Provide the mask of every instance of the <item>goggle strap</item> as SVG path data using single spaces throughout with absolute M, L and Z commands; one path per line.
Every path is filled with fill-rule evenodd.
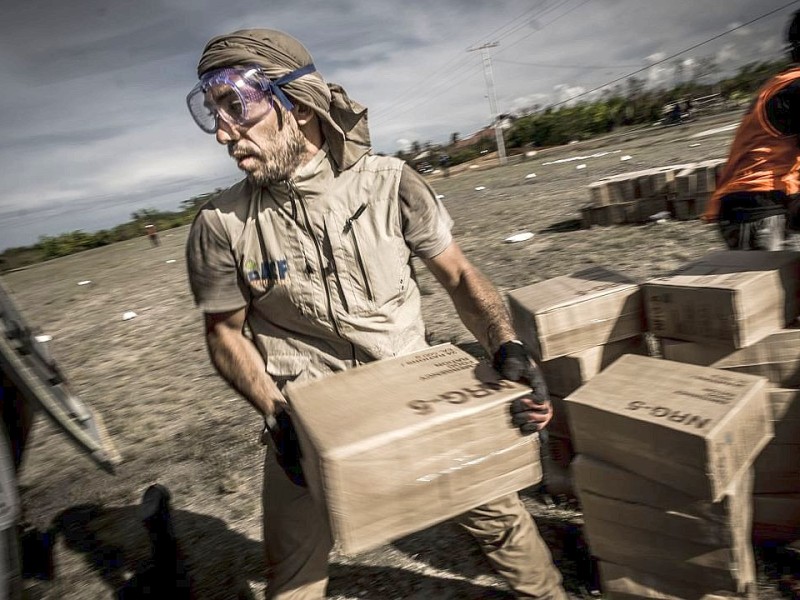
M 286 95 L 281 90 L 280 86 L 297 79 L 307 74 L 313 73 L 316 69 L 315 64 L 311 63 L 280 77 L 274 81 L 269 80 L 268 85 L 274 96 L 276 96 L 283 106 L 289 111 L 293 109 L 293 105 Z

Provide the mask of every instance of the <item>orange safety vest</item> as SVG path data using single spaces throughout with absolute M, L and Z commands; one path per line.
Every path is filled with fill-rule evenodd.
M 732 192 L 758 192 L 781 191 L 788 195 L 800 192 L 800 149 L 797 135 L 785 135 L 774 128 L 767 118 L 766 105 L 771 98 L 788 84 L 800 78 L 800 66 L 775 76 L 762 87 L 755 101 L 741 121 L 732 144 L 728 160 L 717 184 L 715 192 L 710 199 L 703 220 L 710 222 L 716 221 L 719 215 L 721 198 Z

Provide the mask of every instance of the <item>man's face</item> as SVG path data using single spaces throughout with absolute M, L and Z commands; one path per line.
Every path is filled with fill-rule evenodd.
M 264 116 L 250 125 L 232 125 L 219 118 L 216 138 L 219 143 L 227 146 L 229 154 L 236 162 L 239 169 L 247 173 L 252 182 L 264 186 L 267 182 L 288 179 L 302 163 L 306 153 L 306 141 L 293 116 L 277 105 Z
M 296 120 L 273 96 L 271 84 L 259 67 L 233 67 L 220 68 L 202 75 L 200 81 L 187 97 L 190 112 L 197 123 L 204 131 L 215 134 L 218 142 L 225 145 L 241 170 L 245 171 L 252 180 L 262 185 L 271 180 L 288 179 L 302 162 L 306 152 L 306 139 L 299 130 Z

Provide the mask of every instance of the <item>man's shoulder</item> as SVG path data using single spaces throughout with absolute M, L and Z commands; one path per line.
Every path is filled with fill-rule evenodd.
M 201 211 L 209 209 L 225 212 L 235 212 L 246 205 L 249 201 L 251 193 L 250 185 L 247 179 L 243 179 L 229 187 L 213 192 L 201 207 Z
M 399 174 L 406 162 L 398 158 L 390 156 L 373 154 L 366 154 L 349 169 L 358 172 L 397 171 Z

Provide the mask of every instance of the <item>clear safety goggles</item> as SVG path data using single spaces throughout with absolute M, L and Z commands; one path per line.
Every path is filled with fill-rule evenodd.
M 259 66 L 239 67 L 227 67 L 213 70 L 203 74 L 198 83 L 187 96 L 187 105 L 194 120 L 201 129 L 208 133 L 216 133 L 220 118 L 232 126 L 244 126 L 252 124 L 267 115 L 273 109 L 273 99 L 277 98 L 288 111 L 294 107 L 279 86 L 315 70 L 314 64 L 309 64 L 282 77 L 275 81 L 270 80 Z

